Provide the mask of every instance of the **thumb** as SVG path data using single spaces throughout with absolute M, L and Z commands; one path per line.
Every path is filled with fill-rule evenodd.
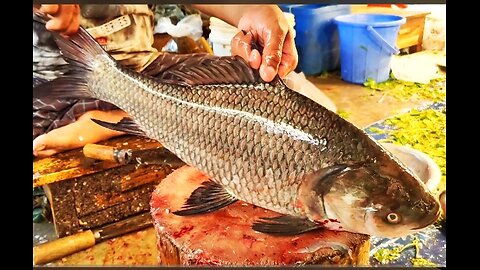
M 37 137 L 33 140 L 33 153 L 41 151 L 47 148 L 48 140 L 48 136 L 45 134 L 43 134 Z

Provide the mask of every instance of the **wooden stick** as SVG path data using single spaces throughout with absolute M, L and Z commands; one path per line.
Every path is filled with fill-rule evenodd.
M 111 146 L 100 145 L 96 144 L 86 144 L 83 149 L 83 152 L 85 156 L 90 158 L 108 161 L 111 161 L 123 164 L 130 162 L 132 154 L 132 150 L 122 149 L 118 149 Z
M 33 247 L 33 265 L 42 265 L 53 261 L 82 250 L 86 249 L 95 245 L 96 241 L 94 233 L 90 230 L 82 232 L 73 235 L 61 238 Z

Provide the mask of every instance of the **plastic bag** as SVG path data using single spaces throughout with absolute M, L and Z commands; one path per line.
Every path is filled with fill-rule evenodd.
M 186 16 L 175 25 L 171 22 L 170 18 L 165 17 L 159 18 L 156 25 L 154 29 L 154 33 L 166 33 L 173 37 L 177 38 L 182 37 L 189 37 L 196 41 L 201 38 L 203 34 L 202 25 L 202 20 L 200 14 L 191 14 L 193 15 Z
M 177 53 L 178 51 L 178 46 L 174 39 L 172 39 L 168 41 L 162 49 L 162 52 L 166 52 Z
M 284 79 L 285 84 L 291 89 L 318 103 L 322 105 L 326 108 L 336 113 L 337 108 L 330 98 L 329 98 L 317 87 L 311 82 L 307 79 L 303 73 L 297 73 L 293 71 L 287 75 Z

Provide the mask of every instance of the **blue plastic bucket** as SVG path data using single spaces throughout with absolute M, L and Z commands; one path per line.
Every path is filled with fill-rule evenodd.
M 362 84 L 369 79 L 373 79 L 377 82 L 382 82 L 388 80 L 390 71 L 390 65 L 391 55 L 400 53 L 396 45 L 399 27 L 407 21 L 404 17 L 395 15 L 379 14 L 353 14 L 349 15 L 337 16 L 334 20 L 338 26 L 340 46 L 340 63 L 342 79 L 351 83 Z
M 336 69 L 340 66 L 340 50 L 337 26 L 333 20 L 337 16 L 351 14 L 351 9 L 350 5 L 303 4 L 292 4 L 290 5 L 279 5 L 282 10 L 294 14 L 295 18 L 295 29 L 296 33 L 295 42 L 299 57 L 299 62 L 296 70 L 304 72 L 307 75 L 315 75 L 325 71 Z

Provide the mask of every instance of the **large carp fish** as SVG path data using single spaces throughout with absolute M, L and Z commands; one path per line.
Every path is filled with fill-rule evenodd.
M 56 34 L 56 41 L 63 55 L 72 67 L 71 72 L 62 77 L 34 88 L 34 97 L 96 98 L 114 104 L 132 116 L 117 123 L 110 123 L 94 120 L 100 125 L 131 134 L 144 136 L 157 140 L 186 163 L 199 169 L 211 179 L 193 192 L 177 215 L 193 215 L 211 212 L 240 200 L 277 212 L 279 217 L 261 219 L 252 225 L 254 230 L 270 234 L 293 235 L 322 228 L 347 231 L 383 237 L 397 237 L 413 233 L 435 222 L 440 214 L 438 200 L 429 193 L 421 180 L 366 133 L 328 109 L 290 89 L 278 77 L 268 83 L 261 80 L 256 70 L 251 69 L 245 61 L 238 57 L 220 57 L 208 56 L 169 69 L 169 75 L 160 78 L 147 76 L 121 66 L 82 28 L 68 39 Z

